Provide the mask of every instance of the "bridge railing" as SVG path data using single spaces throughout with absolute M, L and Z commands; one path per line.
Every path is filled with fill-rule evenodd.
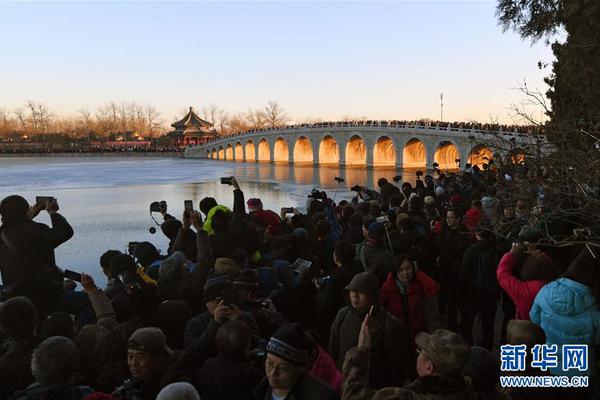
M 309 124 L 297 124 L 280 127 L 271 127 L 260 129 L 254 129 L 221 136 L 214 138 L 202 143 L 189 145 L 188 148 L 203 146 L 211 143 L 256 133 L 265 133 L 275 131 L 284 131 L 306 129 L 341 128 L 386 128 L 428 130 L 447 132 L 453 132 L 467 134 L 479 134 L 483 135 L 494 134 L 499 134 L 511 136 L 526 136 L 543 133 L 542 131 L 536 132 L 532 132 L 539 127 L 512 126 L 491 124 L 457 123 L 438 122 L 432 123 L 425 123 L 417 121 L 384 121 L 369 120 L 365 121 L 347 121 L 321 122 Z M 523 131 L 524 127 L 528 131 Z

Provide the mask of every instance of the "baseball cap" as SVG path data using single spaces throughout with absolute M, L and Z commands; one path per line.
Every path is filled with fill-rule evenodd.
M 154 327 L 145 327 L 136 330 L 130 337 L 127 344 L 127 348 L 129 349 L 148 352 L 154 354 L 166 353 L 167 354 L 172 354 L 172 350 L 167 345 L 165 336 L 161 329 Z
M 438 375 L 450 375 L 456 373 L 460 373 L 464 367 L 469 361 L 470 357 L 470 347 L 465 340 L 455 333 L 445 329 L 439 329 L 431 334 L 423 332 L 417 334 L 415 341 L 418 347 L 424 351 L 426 356 L 431 360 L 434 365 Z

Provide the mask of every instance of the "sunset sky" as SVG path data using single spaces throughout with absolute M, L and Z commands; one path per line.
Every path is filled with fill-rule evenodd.
M 526 78 L 529 87 L 547 90 L 542 78 L 550 71 L 537 69 L 537 61 L 552 61 L 551 50 L 542 43 L 532 45 L 511 32 L 502 33 L 495 16 L 496 1 L 417 1 L 403 2 L 194 2 L 0 3 L 0 47 L 3 53 L 0 65 L 0 107 L 12 109 L 30 100 L 43 102 L 57 115 L 75 114 L 81 108 L 93 109 L 110 101 L 133 101 L 156 106 L 169 123 L 185 108 L 192 105 L 198 108 L 213 103 L 230 112 L 261 106 L 274 99 L 296 120 L 311 118 L 338 119 L 348 116 L 388 119 L 440 118 L 439 93 L 444 92 L 444 119 L 513 122 L 508 107 L 522 100 L 522 95 L 513 89 Z

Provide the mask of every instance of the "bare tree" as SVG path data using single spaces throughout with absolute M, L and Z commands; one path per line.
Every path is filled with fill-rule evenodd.
M 144 108 L 144 112 L 146 124 L 146 129 L 145 133 L 151 136 L 153 136 L 158 133 L 161 129 L 163 122 L 160 117 L 160 113 L 154 106 L 150 105 L 146 105 Z
M 28 130 L 27 127 L 27 118 L 25 112 L 25 110 L 21 107 L 17 107 L 14 111 L 15 116 L 17 119 L 19 123 L 21 130 L 21 134 L 26 134 Z
M 250 107 L 247 112 L 244 116 L 249 129 L 253 129 L 256 130 L 266 128 L 267 124 L 266 118 L 264 112 L 258 110 L 254 111 Z
M 286 114 L 281 106 L 275 101 L 269 101 L 267 105 L 264 108 L 264 117 L 266 121 L 266 126 L 273 128 L 280 126 L 284 126 L 289 120 L 289 118 Z

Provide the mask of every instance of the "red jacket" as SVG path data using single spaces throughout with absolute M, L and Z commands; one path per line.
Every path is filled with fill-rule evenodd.
M 417 271 L 407 290 L 409 319 L 411 332 L 413 337 L 420 332 L 428 332 L 427 319 L 425 311 L 424 297 L 434 296 L 438 291 L 440 285 L 422 271 Z M 404 317 L 404 305 L 405 297 L 401 295 L 397 288 L 393 273 L 389 273 L 386 280 L 382 286 L 380 292 L 380 304 L 403 324 L 407 321 Z
M 474 230 L 481 222 L 482 216 L 482 212 L 478 209 L 474 207 L 472 207 L 467 210 L 462 220 L 462 223 L 470 230 Z
M 259 210 L 252 214 L 254 221 L 258 227 L 262 227 L 266 229 L 269 229 L 272 235 L 279 235 L 281 232 L 281 220 L 279 216 L 274 212 L 270 210 Z
M 515 319 L 530 320 L 529 313 L 536 296 L 540 290 L 548 282 L 541 280 L 520 281 L 514 274 L 513 270 L 517 261 L 516 256 L 510 252 L 505 254 L 501 260 L 497 269 L 497 279 L 500 286 L 510 297 L 516 306 L 516 314 Z
M 339 394 L 341 393 L 342 376 L 331 356 L 319 345 L 317 345 L 317 357 L 314 362 L 309 371 L 310 375 L 319 379 L 328 384 Z

